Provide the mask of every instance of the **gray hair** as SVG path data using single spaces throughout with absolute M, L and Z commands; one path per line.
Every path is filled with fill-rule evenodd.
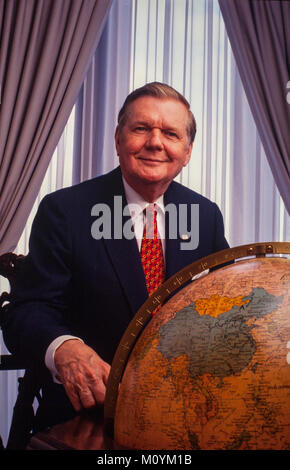
M 128 108 L 130 104 L 139 98 L 145 96 L 151 96 L 156 98 L 163 99 L 170 98 L 179 101 L 184 104 L 188 112 L 188 116 L 187 133 L 191 144 L 194 140 L 196 132 L 196 122 L 193 114 L 190 109 L 190 105 L 183 95 L 176 90 L 170 86 L 166 84 L 158 82 L 152 82 L 145 85 L 141 87 L 136 89 L 128 95 L 122 107 L 119 112 L 118 117 L 118 124 L 120 129 L 123 127 L 126 121 Z

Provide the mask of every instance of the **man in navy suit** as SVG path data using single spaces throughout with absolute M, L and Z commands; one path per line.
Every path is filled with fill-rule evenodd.
M 200 258 L 229 247 L 225 239 L 222 215 L 216 204 L 172 180 L 189 161 L 196 129 L 195 121 L 185 98 L 169 86 L 156 82 L 139 88 L 128 96 L 119 114 L 115 140 L 121 166 L 108 174 L 46 196 L 41 203 L 32 228 L 29 251 L 20 281 L 12 293 L 10 312 L 3 330 L 6 343 L 10 350 L 26 359 L 28 363 L 39 363 L 42 369 L 43 400 L 37 414 L 38 428 L 70 418 L 76 412 L 103 404 L 111 360 L 127 325 L 148 296 L 140 255 L 140 247 L 144 223 L 144 210 L 149 204 L 156 203 L 158 229 L 162 243 L 167 279 L 181 269 Z M 122 230 L 131 223 L 131 231 Z

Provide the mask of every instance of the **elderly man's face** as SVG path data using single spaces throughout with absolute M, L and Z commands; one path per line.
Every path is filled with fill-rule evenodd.
M 192 149 L 186 129 L 188 121 L 188 112 L 184 104 L 174 99 L 161 99 L 148 96 L 139 98 L 129 105 L 126 122 L 121 129 L 117 128 L 115 138 L 117 152 L 119 156 L 121 169 L 126 180 L 136 191 L 143 186 L 155 184 L 165 189 L 174 178 L 189 161 Z

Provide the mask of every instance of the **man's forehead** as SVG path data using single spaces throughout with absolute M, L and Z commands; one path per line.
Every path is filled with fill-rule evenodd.
M 157 119 L 161 118 L 166 121 L 170 122 L 184 122 L 184 118 L 187 119 L 188 113 L 187 109 L 183 103 L 175 99 L 169 98 L 157 98 L 150 96 L 143 96 L 145 97 L 140 97 L 131 103 L 130 104 L 127 109 L 127 119 L 136 121 L 145 121 Z M 172 112 L 168 113 L 169 107 Z

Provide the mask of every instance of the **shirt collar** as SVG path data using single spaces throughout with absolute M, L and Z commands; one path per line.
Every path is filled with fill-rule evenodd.
M 122 176 L 125 193 L 127 201 L 132 218 L 136 217 L 142 213 L 150 203 L 147 201 L 130 186 L 125 179 L 123 175 Z M 163 214 L 165 214 L 164 201 L 164 195 L 161 195 L 154 203 Z M 131 214 L 133 210 L 134 214 Z

